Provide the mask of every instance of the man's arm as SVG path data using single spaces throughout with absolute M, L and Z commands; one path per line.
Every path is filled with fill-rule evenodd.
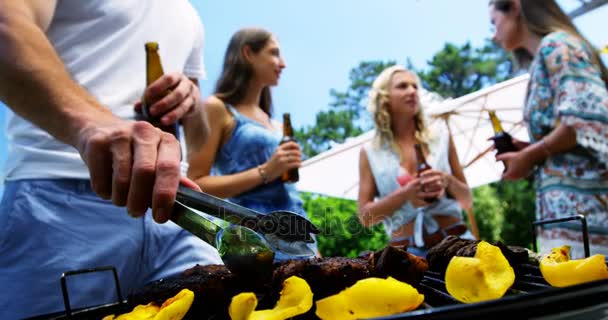
M 52 20 L 57 2 L 50 0 L 0 0 L 0 98 L 17 114 L 30 121 L 60 140 L 77 148 L 89 169 L 93 190 L 104 199 L 112 199 L 114 204 L 127 207 L 130 214 L 137 216 L 143 215 L 148 207 L 152 207 L 155 219 L 161 223 L 168 219 L 180 178 L 179 171 L 180 149 L 176 139 L 147 123 L 123 120 L 116 117 L 83 88 L 73 80 L 46 36 L 45 32 Z
M 94 98 L 72 80 L 59 57 L 47 38 L 45 32 L 53 18 L 56 2 L 52 0 L 3 0 L 0 4 L 0 98 L 17 114 L 27 119 L 48 132 L 61 141 L 73 145 L 77 144 L 78 131 L 94 118 L 103 115 L 111 115 L 109 111 L 101 106 Z

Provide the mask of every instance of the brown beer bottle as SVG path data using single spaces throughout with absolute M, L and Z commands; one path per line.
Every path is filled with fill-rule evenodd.
M 148 42 L 145 44 L 146 58 L 146 88 L 150 85 L 164 74 L 158 50 L 159 48 L 158 43 L 154 42 Z M 153 100 L 147 101 L 142 97 L 142 111 L 144 120 L 145 120 L 164 131 L 172 134 L 177 137 L 179 134 L 177 122 L 173 124 L 166 126 L 161 125 L 160 117 L 152 117 L 149 112 L 149 108 L 155 101 Z
M 501 123 L 496 114 L 494 110 L 488 110 L 489 115 L 495 135 L 492 139 L 497 150 L 497 154 L 501 154 L 507 152 L 517 151 L 512 141 L 511 135 L 505 131 L 502 127 Z
M 492 140 L 494 141 L 494 145 L 497 151 L 497 155 L 503 153 L 517 151 L 517 150 L 512 141 L 512 137 L 510 134 L 503 130 L 501 123 L 496 114 L 494 110 L 488 110 L 488 112 L 493 128 L 495 134 Z M 503 160 L 504 169 L 506 172 L 506 164 Z
M 414 144 L 417 162 L 416 170 L 417 172 L 417 177 L 421 176 L 422 172 L 432 169 L 432 168 L 427 162 L 420 144 Z M 431 197 L 429 198 L 425 198 L 424 201 L 431 203 L 437 200 L 437 198 Z
M 280 143 L 281 144 L 291 141 L 295 141 L 293 134 L 293 129 L 291 124 L 290 115 L 289 113 L 283 113 L 283 136 Z M 298 168 L 294 168 L 287 171 L 282 174 L 282 181 L 286 183 L 296 183 L 299 179 L 299 175 Z

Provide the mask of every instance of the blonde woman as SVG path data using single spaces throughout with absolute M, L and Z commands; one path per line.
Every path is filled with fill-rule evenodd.
M 472 207 L 472 198 L 448 130 L 444 125 L 431 132 L 425 122 L 419 95 L 420 81 L 416 74 L 401 66 L 397 65 L 385 69 L 374 82 L 370 92 L 369 110 L 373 115 L 375 126 L 375 139 L 361 149 L 359 166 L 360 182 L 358 200 L 360 222 L 368 227 L 382 222 L 390 238 L 391 246 L 407 246 L 409 252 L 422 256 L 434 245 L 447 235 L 456 235 L 464 237 L 472 237 L 464 225 L 462 219 L 462 209 Z M 417 161 L 414 144 L 420 144 L 429 163 L 433 168 L 417 176 Z M 438 199 L 429 203 L 423 199 Z

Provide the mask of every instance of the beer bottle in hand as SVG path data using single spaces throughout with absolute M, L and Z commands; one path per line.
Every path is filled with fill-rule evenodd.
M 416 168 L 417 172 L 417 176 L 420 177 L 422 173 L 423 172 L 432 169 L 432 168 L 427 162 L 423 152 L 420 144 L 414 144 L 417 162 L 417 166 Z M 426 202 L 431 203 L 437 200 L 437 198 L 431 197 L 428 198 L 424 198 L 425 203 Z
M 295 141 L 293 134 L 293 129 L 291 124 L 290 115 L 289 113 L 283 113 L 283 136 L 280 143 L 281 144 L 291 141 Z M 297 168 L 295 168 L 287 171 L 282 174 L 282 181 L 286 183 L 296 183 L 299 179 L 299 173 Z
M 503 130 L 501 123 L 496 114 L 494 110 L 488 110 L 489 115 L 492 125 L 495 134 L 493 138 L 494 143 L 497 150 L 497 154 L 500 154 L 508 152 L 517 151 L 512 141 L 512 137 L 510 134 Z
M 515 145 L 513 144 L 512 137 L 510 134 L 503 130 L 502 126 L 494 110 L 488 110 L 489 115 L 493 128 L 495 134 L 492 140 L 494 141 L 494 145 L 497 151 L 497 155 L 503 153 L 517 151 Z M 506 170 L 506 164 L 504 164 L 505 168 Z
M 149 42 L 145 44 L 146 58 L 146 88 L 150 85 L 164 74 L 158 50 L 159 48 L 158 43 L 154 42 Z M 179 133 L 178 128 L 178 122 L 167 126 L 161 124 L 160 117 L 151 117 L 149 110 L 150 106 L 159 99 L 151 99 L 147 100 L 142 97 L 142 107 L 143 119 L 151 123 L 162 130 L 170 133 L 177 137 Z

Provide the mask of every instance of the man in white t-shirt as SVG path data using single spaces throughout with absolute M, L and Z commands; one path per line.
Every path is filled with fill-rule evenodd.
M 197 264 L 222 263 L 215 249 L 168 221 L 178 184 L 195 185 L 180 174 L 180 144 L 174 137 L 144 122 L 134 120 L 134 106 L 142 95 L 153 97 L 170 90 L 166 96 L 150 107 L 153 116 L 161 116 L 164 125 L 181 121 L 189 147 L 202 145 L 208 129 L 201 107 L 198 78 L 205 76 L 202 61 L 203 28 L 200 19 L 187 0 L 39 0 L 1 0 L 0 6 L 0 98 L 13 112 L 8 114 L 9 155 L 4 173 L 5 189 L 0 211 L 0 319 L 13 319 L 62 311 L 64 307 L 59 280 L 64 271 L 113 265 L 117 270 L 123 294 L 148 282 L 178 273 Z M 71 307 L 76 308 L 113 302 L 116 298 L 111 274 L 95 273 L 68 278 Z M 146 89 L 144 42 L 159 42 L 165 75 Z

